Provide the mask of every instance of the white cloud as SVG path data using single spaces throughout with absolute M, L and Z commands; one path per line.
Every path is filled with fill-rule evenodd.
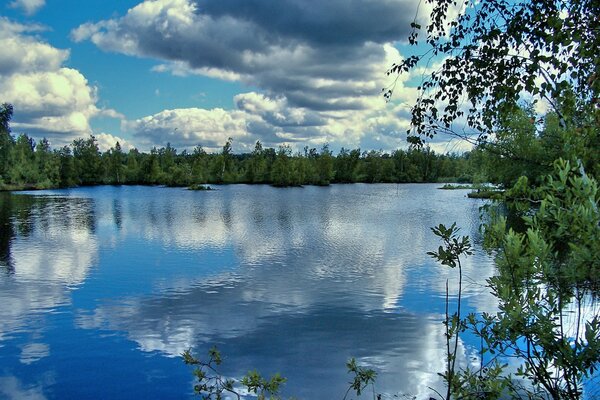
M 98 111 L 98 115 L 122 120 L 126 118 L 124 114 L 120 113 L 113 109 L 108 109 L 104 108 L 106 109 L 101 109 Z
M 45 0 L 13 0 L 9 5 L 9 7 L 14 8 L 18 8 L 22 10 L 26 15 L 33 15 L 41 8 L 45 5 Z
M 98 146 L 100 151 L 104 152 L 115 146 L 118 141 L 119 144 L 123 152 L 126 152 L 135 147 L 134 145 L 127 140 L 121 137 L 116 136 L 108 133 L 100 133 L 94 135 L 97 140 Z
M 24 25 L 12 22 L 5 18 L 0 17 L 0 40 L 2 43 L 2 52 L 0 52 L 0 76 L 8 76 L 14 73 L 24 73 L 46 71 L 52 71 L 58 69 L 69 58 L 69 51 L 55 48 L 46 43 L 40 41 L 36 38 L 32 36 L 26 36 L 25 34 L 38 32 L 43 29 L 39 26 L 35 25 Z
M 89 86 L 87 80 L 79 71 L 68 68 L 60 68 L 55 71 L 41 72 L 36 72 L 25 74 L 14 74 L 0 84 L 1 90 L 9 102 L 13 103 L 18 113 L 27 116 L 33 122 L 25 125 L 43 130 L 56 129 L 62 131 L 89 132 L 88 117 L 98 112 L 95 105 L 96 99 L 95 89 Z M 52 125 L 45 127 L 42 124 L 52 121 Z M 20 126 L 16 122 L 15 127 Z
M 153 71 L 181 76 L 201 75 L 227 81 L 236 81 L 259 89 L 255 92 L 239 94 L 234 99 L 237 109 L 232 111 L 193 109 L 166 110 L 122 125 L 142 141 L 158 145 L 170 142 L 181 148 L 200 144 L 220 147 L 229 136 L 241 138 L 245 145 L 258 139 L 274 147 L 282 142 L 320 145 L 328 142 L 346 146 L 358 146 L 365 137 L 376 135 L 387 150 L 403 146 L 409 119 L 408 113 L 398 113 L 395 106 L 386 105 L 380 91 L 390 83 L 385 71 L 402 57 L 392 43 L 406 39 L 417 7 L 412 1 L 396 0 L 383 3 L 361 0 L 350 8 L 342 1 L 313 4 L 307 8 L 302 2 L 288 1 L 268 7 L 259 1 L 224 3 L 213 1 L 198 3 L 191 0 L 146 0 L 129 10 L 124 16 L 82 25 L 72 31 L 71 38 L 77 42 L 88 40 L 104 50 L 159 60 Z M 405 85 L 407 77 L 402 77 L 396 84 L 395 102 L 412 104 L 417 96 L 416 90 Z M 229 117 L 235 126 L 230 133 L 224 125 Z
M 89 122 L 90 118 L 97 114 L 98 110 L 95 106 L 96 99 L 83 77 L 78 71 L 67 69 L 62 69 L 57 72 L 40 75 L 25 76 L 0 84 L 0 88 L 4 93 L 7 100 L 15 106 L 15 117 L 11 125 L 14 133 L 25 133 L 34 138 L 48 137 L 53 146 L 63 146 L 71 143 L 74 138 L 93 134 Z M 53 86 L 52 82 L 59 83 L 59 87 Z
M 252 1 L 241 4 L 224 4 L 214 1 L 204 2 L 200 5 L 191 0 L 146 0 L 129 10 L 123 17 L 82 25 L 72 31 L 71 37 L 76 41 L 88 40 L 105 50 L 165 61 L 152 69 L 158 72 L 168 72 L 180 76 L 200 74 L 219 79 L 238 81 L 261 88 L 271 97 L 285 97 L 291 106 L 309 108 L 315 110 L 358 110 L 368 108 L 372 97 L 381 97 L 382 79 L 387 68 L 401 57 L 389 43 L 406 40 L 417 8 L 412 1 L 398 0 L 383 3 L 360 0 L 351 8 L 339 0 L 306 7 L 302 2 L 290 1 L 267 7 L 261 2 Z
M 293 107 L 285 97 L 273 98 L 257 92 L 248 92 L 234 96 L 235 110 L 191 108 L 167 110 L 135 120 L 122 122 L 122 130 L 132 134 L 145 150 L 153 146 L 162 147 L 168 142 L 178 149 L 195 147 L 201 145 L 210 151 L 218 150 L 229 137 L 233 138 L 236 152 L 251 151 L 255 142 L 259 139 L 266 147 L 275 147 L 283 143 L 290 144 L 294 150 L 299 150 L 304 146 L 319 147 L 327 143 L 348 148 L 361 146 L 365 139 L 369 140 L 367 147 L 372 148 L 395 149 L 403 146 L 405 133 L 409 126 L 407 110 L 401 105 L 375 106 L 362 110 L 317 111 L 304 107 Z
M 411 0 L 393 0 L 385 2 L 358 0 L 350 7 L 342 0 L 307 4 L 302 1 L 286 0 L 267 6 L 262 1 L 250 0 L 224 3 L 214 0 L 144 0 L 122 16 L 81 25 L 70 33 L 75 42 L 89 40 L 103 50 L 159 60 L 151 71 L 185 77 L 200 75 L 225 81 L 239 82 L 258 89 L 254 92 L 234 96 L 235 110 L 189 108 L 168 110 L 121 124 L 123 128 L 133 133 L 140 144 L 163 146 L 168 142 L 177 147 L 192 147 L 198 144 L 217 149 L 231 136 L 241 145 L 236 151 L 251 149 L 251 143 L 261 139 L 264 145 L 275 147 L 280 144 L 319 146 L 329 142 L 333 146 L 377 148 L 388 150 L 406 146 L 405 136 L 412 118 L 407 108 L 417 100 L 417 90 L 408 83 L 418 74 L 428 72 L 419 70 L 396 79 L 393 103 L 386 105 L 381 91 L 393 78 L 384 74 L 392 64 L 403 59 L 394 43 L 405 41 L 411 29 L 410 24 L 417 13 L 417 5 Z M 417 19 L 425 25 L 430 9 L 423 6 Z M 455 16 L 464 9 L 464 3 L 449 11 Z
M 71 51 L 57 48 L 30 34 L 43 30 L 40 26 L 14 23 L 5 18 L 0 18 L 0 40 L 3 44 L 3 50 L 0 54 L 0 90 L 2 101 L 12 103 L 15 109 L 15 114 L 11 125 L 16 133 L 24 133 L 38 138 L 46 135 L 54 145 L 68 144 L 76 137 L 91 134 L 90 119 L 95 116 L 101 115 L 117 118 L 124 118 L 114 110 L 106 109 L 101 110 L 96 105 L 98 97 L 96 87 L 90 84 L 83 74 L 76 69 L 64 67 Z
M 184 77 L 192 75 L 200 75 L 227 81 L 241 81 L 244 77 L 240 74 L 215 68 L 197 68 L 199 69 L 190 68 L 186 63 L 179 61 L 175 61 L 164 64 L 160 64 L 156 66 L 152 67 L 152 71 L 162 73 L 170 73 L 175 76 Z
M 227 111 L 219 108 L 209 110 L 197 108 L 165 110 L 156 114 L 132 121 L 126 121 L 122 123 L 122 130 L 133 133 L 136 138 L 147 147 L 158 146 L 163 146 L 169 141 L 175 148 L 192 147 L 200 144 L 209 149 L 215 149 L 221 147 L 229 137 L 243 141 L 248 135 L 247 124 L 252 117 L 240 111 Z
M 409 76 L 403 77 L 396 82 L 396 97 L 393 103 L 386 104 L 378 88 L 385 86 L 385 66 L 401 58 L 397 49 L 390 45 L 383 46 L 385 56 L 371 70 L 372 81 L 364 81 L 345 84 L 330 78 L 314 78 L 302 83 L 306 90 L 298 88 L 290 96 L 303 97 L 305 102 L 317 104 L 316 109 L 308 105 L 300 107 L 283 94 L 277 96 L 270 93 L 247 92 L 236 95 L 233 99 L 236 109 L 232 110 L 198 108 L 169 110 L 123 124 L 123 129 L 133 133 L 138 140 L 147 142 L 147 147 L 162 146 L 169 142 L 177 148 L 190 148 L 200 144 L 209 149 L 218 150 L 230 136 L 236 141 L 235 151 L 250 151 L 257 139 L 270 148 L 283 143 L 290 144 L 294 150 L 300 150 L 304 145 L 319 147 L 328 142 L 336 146 L 378 148 L 389 150 L 405 146 L 405 133 L 409 126 L 410 117 L 408 104 L 412 104 L 417 95 L 416 89 L 405 86 Z M 331 92 L 331 100 L 326 100 L 324 110 L 317 105 Z M 351 105 L 347 108 L 340 105 L 337 110 L 327 107 L 344 102 Z M 377 93 L 359 97 L 352 96 L 354 90 L 364 93 Z

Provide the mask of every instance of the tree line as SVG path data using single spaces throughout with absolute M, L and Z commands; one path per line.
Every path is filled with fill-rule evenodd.
M 430 182 L 445 180 L 469 181 L 474 173 L 469 162 L 469 155 L 439 154 L 428 148 L 415 147 L 404 150 L 399 149 L 392 152 L 351 150 L 342 148 L 335 156 L 326 144 L 320 149 L 304 147 L 303 151 L 294 153 L 289 145 L 282 145 L 277 148 L 264 148 L 258 140 L 252 153 L 234 154 L 232 150 L 232 138 L 228 139 L 219 153 L 207 153 L 201 146 L 197 146 L 191 151 L 178 151 L 169 144 L 160 148 L 153 147 L 147 154 L 134 148 L 125 152 L 118 142 L 107 151 L 101 152 L 94 136 L 74 140 L 71 145 L 52 150 L 48 139 L 43 139 L 37 142 L 26 134 L 20 134 L 15 138 L 11 133 L 10 125 L 13 109 L 10 104 L 3 104 L 0 108 L 0 186 L 5 189 L 34 188 L 38 189 L 87 185 L 112 184 L 131 184 L 185 186 L 196 184 L 242 183 L 253 184 L 271 184 L 275 186 L 326 185 L 331 183 Z
M 497 123 L 493 138 L 481 141 L 469 154 L 471 169 L 475 173 L 471 177 L 474 182 L 489 182 L 499 185 L 505 189 L 510 189 L 520 181 L 520 186 L 536 187 L 542 185 L 549 175 L 553 174 L 555 161 L 562 158 L 581 165 L 588 175 L 597 179 L 600 177 L 600 135 L 597 129 L 595 111 L 590 109 L 578 116 L 580 124 L 585 124 L 585 128 L 568 129 L 561 125 L 561 117 L 558 112 L 549 112 L 542 117 L 536 115 L 533 104 L 528 103 L 520 104 L 504 104 L 497 117 Z M 574 106 L 570 99 L 574 96 L 570 92 L 560 106 L 562 114 L 571 115 L 575 114 Z

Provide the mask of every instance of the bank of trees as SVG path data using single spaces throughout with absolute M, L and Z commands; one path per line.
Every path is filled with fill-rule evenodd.
M 561 119 L 558 113 L 550 112 L 541 117 L 535 113 L 530 103 L 505 105 L 498 117 L 497 125 L 492 137 L 480 142 L 468 155 L 474 181 L 495 183 L 506 189 L 513 187 L 520 179 L 526 178 L 530 187 L 536 187 L 542 184 L 548 175 L 552 173 L 555 161 L 562 158 L 581 165 L 587 174 L 596 178 L 600 177 L 600 137 L 596 129 L 592 129 L 595 111 L 591 110 L 587 116 L 590 120 L 590 125 L 586 128 L 566 128 L 561 126 Z
M 497 399 L 501 398 L 564 399 L 598 398 L 600 360 L 600 318 L 597 307 L 598 290 L 600 285 L 600 194 L 597 183 L 600 176 L 600 37 L 600 3 L 596 0 L 554 0 L 520 1 L 493 0 L 460 3 L 459 16 L 451 16 L 458 3 L 452 0 L 425 0 L 432 9 L 427 27 L 413 21 L 410 43 L 424 45 L 425 49 L 392 67 L 390 74 L 401 73 L 438 61 L 440 65 L 422 81 L 419 98 L 412 108 L 411 142 L 418 144 L 442 132 L 472 140 L 476 137 L 477 149 L 470 154 L 483 179 L 499 183 L 508 190 L 496 213 L 490 213 L 484 227 L 486 243 L 496 256 L 497 274 L 485 282 L 497 301 L 497 312 L 465 316 L 461 314 L 460 283 L 456 303 L 448 305 L 445 321 L 446 331 L 447 366 L 442 375 L 447 384 L 447 392 L 437 394 L 439 399 Z M 433 232 L 442 239 L 443 245 L 430 254 L 443 265 L 456 269 L 461 282 L 461 260 L 471 252 L 468 238 L 459 236 L 456 226 L 439 225 Z M 480 342 L 477 362 L 460 369 L 456 362 L 458 340 L 468 332 Z M 547 112 L 540 114 L 535 112 L 535 104 L 545 106 Z
M 169 144 L 146 153 L 133 149 L 125 152 L 118 142 L 106 152 L 100 151 L 95 137 L 76 139 L 71 145 L 53 150 L 46 138 L 36 142 L 25 134 L 15 137 L 11 134 L 9 122 L 12 115 L 12 105 L 5 104 L 0 107 L 0 183 L 5 189 L 67 187 L 81 185 L 114 184 L 162 184 L 172 186 L 184 186 L 207 183 L 231 183 L 272 184 L 276 186 L 313 185 L 359 182 L 373 183 L 384 182 L 435 182 L 439 180 L 469 180 L 473 172 L 467 155 L 440 155 L 427 148 L 414 148 L 387 153 L 373 150 L 362 152 L 358 149 L 343 149 L 335 156 L 326 144 L 320 149 L 305 147 L 303 151 L 294 153 L 289 146 L 281 146 L 277 149 L 265 148 L 257 141 L 252 153 L 234 154 L 232 139 L 227 140 L 220 152 L 209 154 L 199 145 L 192 151 L 178 151 Z

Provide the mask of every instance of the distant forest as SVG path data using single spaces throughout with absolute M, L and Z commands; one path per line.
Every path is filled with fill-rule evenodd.
M 326 144 L 320 149 L 304 147 L 303 152 L 293 153 L 289 146 L 283 145 L 276 149 L 264 148 L 258 140 L 252 153 L 234 154 L 232 150 L 232 140 L 228 139 L 219 153 L 208 153 L 199 145 L 191 152 L 184 150 L 179 152 L 169 144 L 161 148 L 154 148 L 147 154 L 134 149 L 124 152 L 119 143 L 105 152 L 100 151 L 95 136 L 75 140 L 71 145 L 52 150 L 46 138 L 36 142 L 25 133 L 13 138 L 9 125 L 13 110 L 11 104 L 2 104 L 0 108 L 0 190 L 39 189 L 105 184 L 130 184 L 184 186 L 199 184 L 242 183 L 251 184 L 271 184 L 276 186 L 321 185 L 361 182 L 368 183 L 432 182 L 447 181 L 470 182 L 475 172 L 469 160 L 469 153 L 444 155 L 436 153 L 428 148 L 412 148 L 390 152 L 351 150 L 342 148 L 335 157 Z

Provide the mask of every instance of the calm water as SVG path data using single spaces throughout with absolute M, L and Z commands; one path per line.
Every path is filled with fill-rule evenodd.
M 425 254 L 439 246 L 429 227 L 454 221 L 477 242 L 480 202 L 466 198 L 463 190 L 445 191 L 435 189 L 440 185 L 343 185 L 281 189 L 264 186 L 231 185 L 207 193 L 175 188 L 141 187 L 103 187 L 37 192 L 30 194 L 0 194 L 0 398 L 75 399 L 189 398 L 192 394 L 192 375 L 178 355 L 189 347 L 199 356 L 216 344 L 225 356 L 223 375 L 237 378 L 253 367 L 266 374 L 278 371 L 288 379 L 282 394 L 304 399 L 342 399 L 350 379 L 344 364 L 351 355 L 379 372 L 376 389 L 388 398 L 406 393 L 426 398 L 429 386 L 439 387 L 437 373 L 444 370 L 443 314 L 446 278 L 450 278 L 450 291 L 455 291 L 455 271 L 437 265 Z M 494 300 L 482 285 L 493 270 L 492 260 L 481 251 L 466 261 L 466 312 L 494 309 Z M 467 361 L 473 357 L 469 342 L 460 347 Z

